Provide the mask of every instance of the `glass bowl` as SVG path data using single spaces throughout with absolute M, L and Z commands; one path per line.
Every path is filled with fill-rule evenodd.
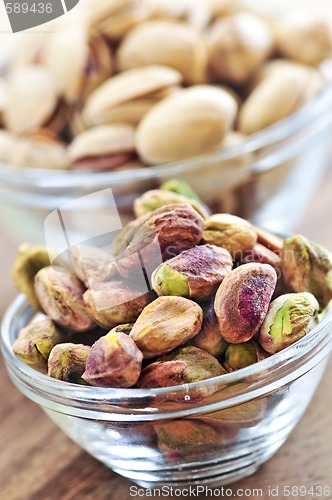
M 157 187 L 166 180 L 176 178 L 189 182 L 214 212 L 230 212 L 252 220 L 257 225 L 279 233 L 295 231 L 316 191 L 328 165 L 328 155 L 330 151 L 330 135 L 332 128 L 332 87 L 330 83 L 322 92 L 293 115 L 266 129 L 249 137 L 243 142 L 234 141 L 234 145 L 208 155 L 168 164 L 144 168 L 103 173 L 22 169 L 9 165 L 0 164 L 0 217 L 12 232 L 18 241 L 44 241 L 43 222 L 49 213 L 60 208 L 66 219 L 75 219 L 73 225 L 84 235 L 84 225 L 89 217 L 94 225 L 107 216 L 114 199 L 109 194 L 110 187 L 123 224 L 132 218 L 132 201 L 144 192 Z M 87 195 L 99 193 L 97 203 L 86 203 Z M 73 209 L 70 200 L 78 200 L 80 204 Z M 56 235 L 60 228 L 53 227 L 53 231 Z
M 332 312 L 331 307 L 322 322 L 306 336 L 292 346 L 271 357 L 256 364 L 236 372 L 200 382 L 160 389 L 117 389 L 75 385 L 52 379 L 28 366 L 13 354 L 12 347 L 19 330 L 34 318 L 35 314 L 21 295 L 7 311 L 2 326 L 2 350 L 9 374 L 15 385 L 29 398 L 41 406 L 51 419 L 74 441 L 93 456 L 115 471 L 141 486 L 151 488 L 167 485 L 179 488 L 191 485 L 202 485 L 217 487 L 231 483 L 252 474 L 277 451 L 285 441 L 304 413 L 318 385 L 326 366 L 331 348 Z

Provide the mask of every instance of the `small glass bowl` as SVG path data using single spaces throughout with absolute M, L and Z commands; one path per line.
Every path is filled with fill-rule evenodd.
M 34 319 L 35 315 L 23 296 L 19 296 L 6 313 L 2 326 L 2 350 L 10 377 L 17 387 L 29 398 L 41 406 L 53 421 L 74 441 L 93 456 L 115 471 L 141 486 L 151 488 L 169 485 L 179 488 L 191 485 L 206 485 L 212 487 L 226 485 L 252 474 L 277 451 L 285 441 L 304 413 L 318 385 L 326 366 L 331 348 L 332 312 L 331 307 L 322 322 L 306 336 L 290 347 L 271 357 L 256 364 L 236 372 L 200 382 L 162 389 L 117 389 L 75 385 L 52 379 L 28 366 L 13 354 L 12 346 L 20 329 Z
M 257 225 L 275 232 L 294 232 L 300 223 L 311 200 L 316 194 L 319 185 L 329 165 L 330 141 L 332 126 L 332 84 L 329 83 L 323 91 L 294 114 L 266 129 L 228 147 L 206 155 L 177 162 L 143 168 L 102 173 L 92 172 L 58 171 L 43 169 L 20 168 L 0 163 L 0 218 L 19 242 L 28 241 L 44 241 L 43 224 L 45 219 L 52 211 L 60 209 L 65 220 L 71 222 L 80 238 L 84 238 L 85 229 L 88 222 L 94 227 L 102 220 L 108 219 L 110 210 L 115 201 L 123 225 L 132 219 L 132 201 L 148 190 L 158 188 L 162 182 L 175 178 L 188 182 L 213 212 L 228 212 L 249 219 Z M 92 203 L 86 196 L 99 192 L 98 200 Z M 52 232 L 62 238 L 61 228 L 54 226 Z M 78 200 L 73 211 L 72 200 Z M 109 188 L 115 197 L 110 197 Z M 101 234 L 105 226 L 101 224 Z

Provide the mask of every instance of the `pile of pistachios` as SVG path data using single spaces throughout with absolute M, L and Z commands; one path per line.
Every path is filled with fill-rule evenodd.
M 89 245 L 77 245 L 69 248 L 68 259 L 62 258 L 62 265 L 51 265 L 54 253 L 42 245 L 25 244 L 20 247 L 15 261 L 13 274 L 14 282 L 35 310 L 44 313 L 47 319 L 36 320 L 22 329 L 13 347 L 14 353 L 24 361 L 54 378 L 73 383 L 83 383 L 102 387 L 125 388 L 133 387 L 148 388 L 165 387 L 204 380 L 247 367 L 283 350 L 305 336 L 318 322 L 332 298 L 332 258 L 327 250 L 299 235 L 283 240 L 252 225 L 244 219 L 228 214 L 212 214 L 187 184 L 173 180 L 143 195 L 134 202 L 135 218 L 114 238 L 112 252 Z M 208 391 L 197 389 L 197 397 L 207 397 Z
M 48 32 L 23 38 L 16 36 L 11 55 L 4 61 L 0 54 L 0 152 L 0 161 L 21 167 L 84 170 L 97 172 L 139 168 L 203 155 L 229 146 L 235 137 L 238 142 L 292 114 L 316 95 L 328 83 L 320 64 L 332 54 L 332 33 L 327 21 L 295 12 L 277 16 L 250 11 L 239 0 L 99 0 L 83 3 L 75 13 L 75 22 L 68 22 L 65 17 L 55 21 Z

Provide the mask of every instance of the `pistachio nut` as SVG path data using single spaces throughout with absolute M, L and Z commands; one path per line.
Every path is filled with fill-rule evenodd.
M 189 343 L 204 350 L 213 356 L 218 357 L 224 353 L 228 345 L 220 333 L 218 321 L 214 309 L 214 297 L 208 301 L 201 304 L 203 312 L 203 320 L 201 329 L 197 335 Z
M 136 287 L 126 282 L 112 280 L 107 282 L 94 284 L 91 289 L 87 290 L 84 294 L 83 299 L 86 311 L 96 323 L 105 329 L 111 329 L 118 325 L 125 323 L 131 323 L 135 321 L 146 306 L 152 302 L 156 296 L 153 291 L 147 291 L 137 286 Z
M 82 376 L 85 370 L 86 363 L 91 347 L 82 344 L 62 343 L 53 348 L 48 359 L 48 375 L 53 378 L 72 383 L 80 384 L 84 383 Z
M 275 299 L 271 304 L 260 330 L 259 337 L 259 342 L 263 349 L 271 354 L 278 352 L 294 343 L 307 334 L 318 321 L 319 303 L 311 293 L 303 292 L 302 293 L 286 294 Z
M 69 165 L 66 145 L 59 137 L 50 131 L 45 129 L 41 129 L 35 132 L 30 133 L 16 140 L 16 144 L 11 151 L 9 160 L 11 164 L 21 167 L 28 167 L 38 169 L 61 170 L 67 169 Z
M 134 200 L 134 212 L 137 218 L 138 217 L 146 213 L 151 212 L 161 207 L 169 204 L 188 203 L 201 215 L 204 219 L 208 217 L 209 213 L 203 204 L 193 199 L 178 193 L 165 189 L 154 189 L 146 192 L 142 195 Z
M 113 242 L 113 254 L 116 256 L 120 255 L 121 253 L 125 251 L 131 242 L 135 235 L 141 228 L 151 217 L 151 213 L 147 213 L 137 218 L 132 220 L 122 229 Z
M 140 375 L 143 356 L 131 337 L 121 332 L 110 332 L 102 337 L 92 346 L 87 359 L 85 371 L 82 376 L 83 379 L 92 385 L 102 387 L 112 387 L 116 388 L 120 387 L 127 388 L 135 385 Z
M 107 171 L 113 170 L 136 158 L 135 149 L 135 132 L 132 126 L 125 124 L 104 125 L 92 128 L 83 132 L 77 136 L 68 147 L 68 156 L 71 163 L 71 167 L 76 170 Z
M 35 275 L 35 292 L 44 312 L 56 323 L 69 331 L 78 333 L 90 330 L 94 328 L 95 324 L 86 311 L 83 302 L 83 294 L 85 290 L 84 286 L 75 275 L 64 270 L 58 271 L 51 267 L 44 267 Z
M 124 333 L 128 335 L 130 334 L 133 327 L 134 323 L 124 323 L 126 324 L 122 324 L 118 325 L 111 330 L 111 333 L 117 333 L 119 332 Z
M 179 91 L 164 99 L 156 105 L 147 113 L 138 126 L 136 137 L 136 145 L 140 158 L 149 164 L 160 163 L 179 160 L 205 154 L 217 149 L 234 122 L 237 111 L 237 104 L 230 94 L 221 89 L 206 85 L 199 85 Z
M 235 269 L 225 277 L 218 290 L 215 299 L 215 310 L 219 325 L 220 331 L 223 337 L 227 342 L 236 344 L 245 342 L 251 339 L 258 331 L 266 315 L 277 281 L 277 276 L 275 270 L 269 264 L 250 263 L 252 264 L 245 264 Z
M 102 84 L 87 98 L 82 114 L 83 121 L 89 126 L 113 123 L 127 123 L 136 125 L 151 108 L 161 99 L 166 96 L 181 83 L 182 77 L 180 73 L 170 68 L 163 66 L 148 66 L 150 67 L 139 68 L 123 72 L 112 77 L 107 80 Z
M 323 16 L 317 17 L 305 12 L 295 12 L 284 16 L 274 23 L 274 31 L 276 39 L 276 46 L 279 53 L 288 58 L 307 64 L 316 65 L 329 57 L 332 51 L 332 30 L 329 20 L 324 18 Z
M 233 372 L 251 365 L 256 363 L 268 357 L 268 353 L 264 351 L 261 347 L 255 340 L 251 339 L 250 341 L 238 344 L 230 344 L 227 348 L 225 352 L 225 357 L 223 365 L 228 372 Z
M 181 181 L 177 179 L 171 179 L 169 180 L 164 182 L 160 187 L 161 190 L 166 190 L 185 196 L 185 197 L 202 204 L 202 201 L 196 193 L 191 187 L 189 184 L 184 181 Z
M 120 275 L 126 278 L 133 276 L 137 273 L 141 274 L 143 265 L 148 276 L 164 261 L 190 248 L 195 246 L 200 242 L 203 231 L 203 220 L 196 210 L 194 210 L 190 204 L 170 204 L 162 207 L 147 215 L 142 224 L 140 223 L 136 226 L 131 226 L 132 232 L 124 233 L 124 239 L 127 235 L 131 239 L 125 251 L 118 255 L 115 264 L 116 268 Z
M 201 307 L 191 300 L 181 297 L 159 297 L 145 308 L 135 323 L 130 335 L 136 343 L 138 347 L 143 353 L 145 359 L 157 357 L 167 353 L 194 337 L 201 329 L 203 314 Z
M 149 0 L 153 7 L 153 17 L 159 19 L 167 19 L 177 21 L 184 21 L 190 25 L 200 30 L 205 29 L 210 22 L 212 13 L 209 3 L 205 0 Z
M 13 267 L 12 275 L 13 281 L 18 290 L 25 295 L 30 305 L 36 310 L 42 310 L 34 288 L 34 280 L 36 275 L 41 269 L 50 265 L 50 259 L 48 247 L 42 245 L 25 243 L 19 246 Z
M 168 460 L 175 461 L 181 458 L 195 457 L 201 457 L 205 453 L 213 453 L 213 448 L 219 445 L 221 438 L 219 429 L 202 421 L 194 419 L 180 420 L 171 421 L 155 425 L 158 441 L 158 448 Z
M 203 350 L 193 346 L 187 346 L 175 350 L 171 353 L 163 356 L 143 369 L 137 384 L 142 388 L 150 388 L 174 386 L 187 383 L 196 382 L 225 374 L 225 370 L 215 357 Z M 209 389 L 194 390 L 195 398 L 203 398 L 209 394 Z
M 294 292 L 311 292 L 316 298 L 323 310 L 332 298 L 332 259 L 331 255 L 326 249 L 315 243 L 300 235 L 297 235 L 285 240 L 281 254 L 283 275 L 287 285 L 289 285 Z
M 100 0 L 95 4 L 90 4 L 88 12 L 88 24 L 90 31 L 99 33 L 114 41 L 118 41 L 130 30 L 135 26 L 149 18 L 152 13 L 152 8 L 150 4 L 147 0 Z
M 269 56 L 273 47 L 273 37 L 267 25 L 264 20 L 253 14 L 248 12 L 241 12 L 234 15 L 219 19 L 212 26 L 208 34 L 209 58 L 209 66 L 213 76 L 227 82 L 237 85 L 241 85 L 247 83 L 255 74 Z
M 283 65 L 270 72 L 267 77 L 260 81 L 247 98 L 240 110 L 238 122 L 238 127 L 240 131 L 248 135 L 255 133 L 285 118 L 296 111 L 315 95 L 321 87 L 314 82 L 312 73 L 297 65 Z
M 254 228 L 257 235 L 257 242 L 270 250 L 280 256 L 283 246 L 283 239 L 267 231 L 262 229 L 255 226 Z
M 205 72 L 207 61 L 207 48 L 202 34 L 192 26 L 169 21 L 149 21 L 134 28 L 125 38 L 120 45 L 117 55 L 119 69 L 123 71 L 146 66 L 155 65 L 163 65 L 177 70 L 183 77 L 184 82 L 188 84 L 201 83 L 205 81 Z
M 58 90 L 59 94 L 63 96 L 68 103 L 73 104 L 83 101 L 92 91 L 112 74 L 112 58 L 110 49 L 103 38 L 99 36 L 89 36 L 85 29 L 77 26 L 73 29 L 71 25 L 70 29 L 60 29 L 50 34 L 46 41 L 43 53 L 43 64 L 47 69 L 52 77 Z
M 222 281 L 232 269 L 233 263 L 230 253 L 226 250 L 213 245 L 200 245 L 189 249 L 172 258 L 158 267 L 152 274 L 152 285 L 154 289 L 159 296 L 168 295 L 182 296 L 196 300 L 203 300 L 214 294 Z
M 281 272 L 281 259 L 280 255 L 279 255 L 263 245 L 257 242 L 252 249 L 247 251 L 244 256 L 243 263 L 257 262 L 271 265 L 275 269 L 277 273 L 279 279 Z
M 234 260 L 243 257 L 243 253 L 253 248 L 257 241 L 257 235 L 252 225 L 247 221 L 239 217 L 228 214 L 214 214 L 204 222 L 204 226 L 203 239 L 205 243 L 219 246 L 228 250 L 232 256 Z
M 27 364 L 33 365 L 40 368 L 45 368 L 52 348 L 64 340 L 64 335 L 54 324 L 50 319 L 41 320 L 41 321 L 34 322 L 19 331 L 19 335 L 13 345 L 13 352 Z
M 111 256 L 105 251 L 93 246 L 85 245 L 76 245 L 69 248 L 69 255 L 72 268 L 77 277 L 84 283 L 87 288 L 91 287 L 96 283 L 106 281 L 113 277 L 115 272 Z
M 55 84 L 50 74 L 43 68 L 39 66 L 27 66 L 18 69 L 10 75 L 8 81 L 7 104 L 4 113 L 4 121 L 7 128 L 14 133 L 20 134 L 45 125 L 50 121 L 57 109 L 59 99 Z

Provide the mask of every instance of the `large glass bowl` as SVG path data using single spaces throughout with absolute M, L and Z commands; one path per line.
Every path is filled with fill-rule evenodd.
M 2 350 L 10 377 L 17 387 L 29 398 L 41 406 L 49 416 L 71 439 L 96 458 L 118 473 L 145 487 L 204 485 L 216 487 L 228 484 L 252 474 L 277 451 L 285 441 L 304 413 L 319 383 L 327 363 L 332 343 L 332 311 L 331 307 L 322 322 L 305 337 L 292 346 L 265 360 L 236 372 L 200 382 L 162 389 L 117 389 L 75 385 L 52 379 L 28 366 L 13 354 L 12 346 L 20 329 L 33 319 L 34 313 L 21 295 L 9 309 L 2 323 Z
M 321 93 L 296 113 L 263 131 L 249 137 L 243 142 L 211 154 L 169 164 L 132 170 L 101 173 L 23 169 L 8 165 L 0 164 L 0 217 L 20 242 L 26 240 L 43 241 L 43 221 L 50 212 L 59 208 L 66 213 L 64 217 L 75 219 L 73 225 L 84 235 L 84 227 L 89 219 L 95 224 L 108 217 L 109 207 L 113 202 L 107 189 L 111 188 L 123 224 L 132 218 L 132 201 L 146 190 L 158 187 L 165 179 L 176 178 L 189 182 L 214 212 L 230 212 L 250 219 L 256 224 L 279 233 L 295 231 L 313 197 L 328 166 L 328 154 L 330 150 L 330 136 L 332 128 L 332 85 L 328 85 Z M 96 203 L 87 202 L 83 196 L 105 190 L 99 195 Z M 76 214 L 67 203 L 72 199 L 80 200 L 80 205 L 75 205 Z M 54 234 L 59 230 L 54 226 Z

